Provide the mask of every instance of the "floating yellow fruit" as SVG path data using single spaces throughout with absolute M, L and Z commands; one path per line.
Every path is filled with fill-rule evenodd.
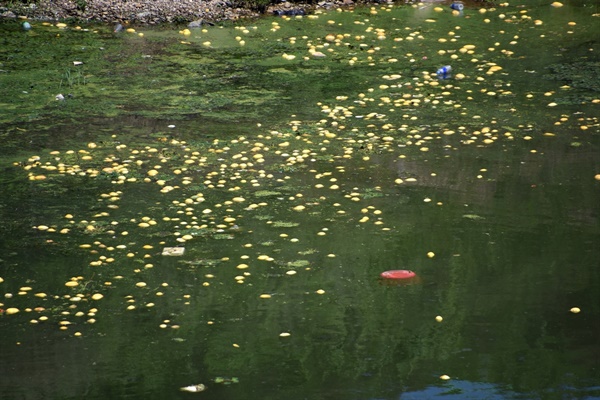
M 272 297 L 270 294 L 261 294 L 259 297 L 263 299 L 268 299 Z
M 435 253 L 433 252 L 428 252 L 427 255 L 428 258 L 432 258 L 435 257 Z
M 289 337 L 291 334 L 287 332 L 283 332 L 278 336 L 283 337 Z
M 144 282 L 139 282 L 135 284 L 137 285 L 135 286 L 140 287 L 145 287 L 147 284 Z
M 95 293 L 95 294 L 91 296 L 92 300 L 100 300 L 104 297 L 103 295 L 99 293 Z
M 76 281 L 72 281 L 74 280 L 70 281 L 69 281 L 65 283 L 65 286 L 70 287 L 74 287 L 78 286 L 79 283 Z
M 580 312 L 581 311 L 580 308 L 576 307 L 574 307 L 570 309 L 570 312 L 575 313 L 575 314 Z
M 564 5 L 561 3 L 556 1 L 556 2 L 551 3 L 551 6 L 554 7 L 559 8 L 557 7 L 561 7 Z
M 442 375 L 441 374 L 440 379 L 444 380 L 448 380 L 451 378 L 447 375 Z
M 443 317 L 442 317 L 438 315 L 438 316 L 435 317 L 435 319 L 437 322 L 441 322 L 443 321 Z
M 596 174 L 594 177 L 595 180 L 600 181 L 600 174 Z
M 19 310 L 18 308 L 14 308 L 10 307 L 12 308 L 7 308 L 5 311 L 6 314 L 9 315 L 15 314 L 19 312 Z

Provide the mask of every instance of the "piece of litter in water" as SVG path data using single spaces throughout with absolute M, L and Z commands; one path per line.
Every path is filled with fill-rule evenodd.
M 194 393 L 195 392 L 200 392 L 205 390 L 206 388 L 207 387 L 203 384 L 198 384 L 196 385 L 192 385 L 180 388 L 181 391 L 190 392 Z
M 162 252 L 163 257 L 164 256 L 180 256 L 184 254 L 185 248 L 183 247 L 165 247 Z

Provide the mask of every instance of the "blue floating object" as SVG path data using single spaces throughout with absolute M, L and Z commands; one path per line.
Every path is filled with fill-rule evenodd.
M 464 4 L 460 2 L 455 2 L 451 4 L 450 8 L 454 10 L 461 11 L 464 9 Z
M 29 22 L 23 22 L 22 27 L 25 30 L 30 30 L 31 28 L 31 26 Z
M 437 70 L 437 75 L 445 76 L 446 75 L 450 74 L 452 70 L 451 66 L 447 65 L 442 67 Z

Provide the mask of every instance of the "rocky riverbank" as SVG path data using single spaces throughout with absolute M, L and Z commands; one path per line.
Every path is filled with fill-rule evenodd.
M 144 24 L 153 24 L 173 22 L 205 21 L 212 22 L 259 16 L 257 11 L 246 8 L 237 7 L 230 0 L 128 0 L 42 0 L 32 4 L 25 4 L 18 2 L 0 1 L 0 18 L 16 18 L 21 16 L 37 20 L 63 20 L 71 18 L 86 21 L 120 22 L 125 21 Z M 287 3 L 282 3 L 275 8 L 271 7 L 264 11 L 270 13 L 276 11 L 293 13 L 293 10 L 306 10 L 310 8 L 329 8 L 341 5 L 350 6 L 354 4 L 353 0 L 327 0 L 319 3 L 315 6 L 311 6 Z

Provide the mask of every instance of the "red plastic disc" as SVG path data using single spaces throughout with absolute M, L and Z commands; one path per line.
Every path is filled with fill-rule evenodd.
M 410 279 L 415 277 L 416 275 L 413 271 L 407 270 L 391 270 L 383 272 L 379 275 L 383 278 L 388 279 Z

